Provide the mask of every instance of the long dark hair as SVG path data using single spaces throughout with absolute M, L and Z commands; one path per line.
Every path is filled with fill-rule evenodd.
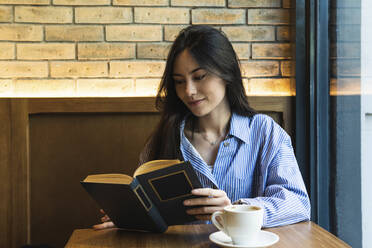
M 181 31 L 175 40 L 169 52 L 164 73 L 159 87 L 156 99 L 156 107 L 161 113 L 161 120 L 150 139 L 144 152 L 142 162 L 155 159 L 171 159 L 178 158 L 182 160 L 182 155 L 180 151 L 180 138 L 179 129 L 181 121 L 191 112 L 178 97 L 176 93 L 174 81 L 172 76 L 173 72 L 173 67 L 175 60 L 180 53 L 186 49 L 196 61 L 200 67 L 210 72 L 215 74 L 226 82 L 226 95 L 232 112 L 245 116 L 253 116 L 256 112 L 249 106 L 242 81 L 241 72 L 238 58 L 230 42 L 224 33 L 208 25 L 194 25 L 186 28 Z

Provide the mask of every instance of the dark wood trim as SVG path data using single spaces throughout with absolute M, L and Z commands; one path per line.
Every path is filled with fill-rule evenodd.
M 11 99 L 10 104 L 11 138 L 11 143 L 10 147 L 11 169 L 12 201 L 12 216 L 13 220 L 12 227 L 12 236 L 13 242 L 17 242 L 14 245 L 18 246 L 30 241 L 29 200 L 29 168 L 28 139 L 28 119 L 27 100 L 21 100 Z
M 10 157 L 11 157 L 11 149 L 10 145 L 11 135 L 10 107 L 10 99 L 0 99 L 0 180 L 1 184 L 0 189 L 0 194 L 2 199 L 0 202 L 0 247 L 12 247 L 12 241 L 14 240 L 12 227 L 12 220 L 11 216 L 13 216 L 12 209 L 12 187 L 11 172 L 12 170 L 11 165 L 12 165 Z
M 157 111 L 154 105 L 155 98 L 149 97 L 130 97 L 126 98 L 43 98 L 27 99 L 29 107 L 28 110 L 30 114 L 43 113 L 68 113 L 79 112 L 83 113 L 92 112 L 157 112 Z
M 129 97 L 127 98 L 36 98 L 27 99 L 28 107 L 28 114 L 47 113 L 65 113 L 114 112 L 145 112 L 149 113 L 159 111 L 154 107 L 155 97 Z M 283 117 L 284 127 L 287 131 L 292 130 L 293 126 L 292 110 L 294 101 L 294 97 L 286 96 L 253 96 L 248 98 L 251 105 L 254 108 L 258 111 L 264 111 L 283 112 Z

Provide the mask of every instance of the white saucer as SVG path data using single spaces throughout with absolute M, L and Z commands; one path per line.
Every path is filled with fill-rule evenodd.
M 223 247 L 244 248 L 261 248 L 270 246 L 274 244 L 279 241 L 279 236 L 271 232 L 265 231 L 260 231 L 257 243 L 253 245 L 237 245 L 233 244 L 231 238 L 221 231 L 219 231 L 212 233 L 209 237 L 209 239 L 214 243 L 218 245 Z

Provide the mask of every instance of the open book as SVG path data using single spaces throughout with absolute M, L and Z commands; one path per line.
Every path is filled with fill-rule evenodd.
M 132 230 L 162 232 L 166 231 L 168 226 L 186 223 L 197 219 L 186 213 L 187 207 L 182 204 L 185 199 L 196 197 L 191 194 L 191 190 L 195 188 L 202 188 L 201 184 L 193 168 L 189 162 L 182 162 L 179 160 L 154 160 L 141 165 L 135 172 L 133 177 L 123 174 L 105 174 L 89 175 L 80 183 L 110 218 L 117 227 Z

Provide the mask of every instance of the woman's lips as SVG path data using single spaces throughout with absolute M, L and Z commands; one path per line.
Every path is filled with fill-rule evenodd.
M 201 100 L 190 101 L 187 103 L 191 106 L 197 106 L 205 99 L 199 99 Z

